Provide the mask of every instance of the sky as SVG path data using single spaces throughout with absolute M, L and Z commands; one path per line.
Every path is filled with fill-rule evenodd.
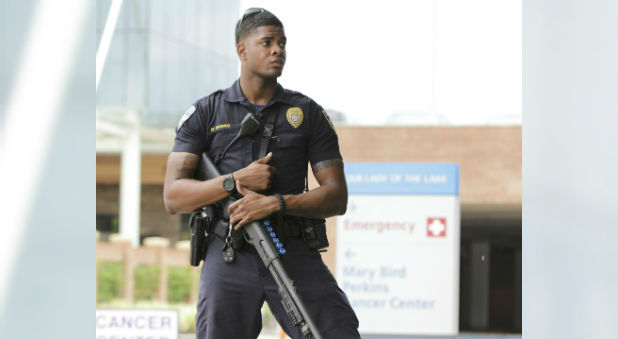
M 276 0 L 255 1 L 245 0 L 241 2 L 241 12 L 250 7 L 263 7 L 277 15 L 284 24 L 288 39 L 286 67 L 280 81 L 284 87 L 299 91 L 311 97 L 328 110 L 343 112 L 350 123 L 365 125 L 378 125 L 395 123 L 466 125 L 507 124 L 521 124 L 522 100 L 521 0 L 477 0 L 461 1 L 451 0 L 379 1 L 332 1 L 318 0 L 307 2 Z

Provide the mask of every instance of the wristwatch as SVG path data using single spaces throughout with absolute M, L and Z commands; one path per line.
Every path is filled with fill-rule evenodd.
M 236 185 L 235 180 L 233 176 L 233 173 L 230 173 L 224 178 L 223 185 L 224 190 L 232 194 L 236 192 Z

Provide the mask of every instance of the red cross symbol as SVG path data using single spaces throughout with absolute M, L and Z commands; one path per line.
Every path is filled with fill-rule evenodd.
M 446 228 L 447 230 L 446 222 L 446 218 L 441 218 L 431 217 L 427 219 L 427 236 L 430 237 L 445 237 L 446 235 Z

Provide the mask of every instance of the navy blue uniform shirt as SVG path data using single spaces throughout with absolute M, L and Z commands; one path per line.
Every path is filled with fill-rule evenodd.
M 229 89 L 217 91 L 197 101 L 183 116 L 178 125 L 173 152 L 187 152 L 199 155 L 206 150 L 213 159 L 224 150 L 238 133 L 242 119 L 249 112 L 254 113 L 264 125 L 269 114 L 275 114 L 274 131 L 268 148 L 273 154 L 269 164 L 277 169 L 272 184 L 272 191 L 281 194 L 297 194 L 303 191 L 308 161 L 313 165 L 324 160 L 341 159 L 337 136 L 332 124 L 323 108 L 310 98 L 298 92 L 285 89 L 278 84 L 275 93 L 269 102 L 260 111 L 244 97 L 238 79 Z M 218 165 L 221 174 L 229 173 L 248 166 L 258 155 L 263 128 L 253 135 L 241 138 L 229 149 Z

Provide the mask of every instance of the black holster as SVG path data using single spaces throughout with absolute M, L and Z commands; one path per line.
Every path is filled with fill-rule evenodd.
M 245 248 L 246 242 L 243 235 L 244 235 L 243 230 L 237 230 L 233 229 L 231 234 L 232 240 L 232 247 L 237 250 L 241 250 Z
M 213 205 L 209 205 L 192 212 L 189 220 L 190 236 L 190 264 L 193 266 L 199 266 L 201 261 L 205 259 L 208 245 L 208 240 L 215 218 L 215 209 Z
M 325 251 L 329 244 L 326 232 L 326 225 L 324 219 L 318 219 L 302 218 L 303 222 L 302 233 L 302 237 L 305 243 L 310 249 L 315 250 L 319 252 Z

